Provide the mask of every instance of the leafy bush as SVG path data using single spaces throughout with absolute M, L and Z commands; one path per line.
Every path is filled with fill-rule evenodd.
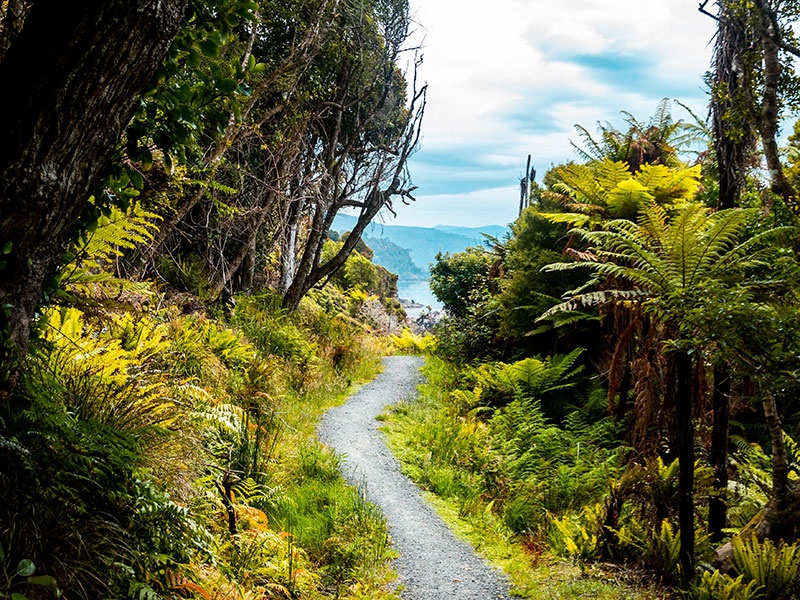
M 437 339 L 436 351 L 438 355 L 456 364 L 468 364 L 473 362 L 477 359 L 488 360 L 499 358 L 502 354 L 502 349 L 497 343 L 497 338 L 500 322 L 496 302 L 486 298 L 482 298 L 470 303 L 465 316 L 453 315 L 448 315 L 435 325 L 433 332 Z
M 485 296 L 488 292 L 488 279 L 491 265 L 497 257 L 482 248 L 467 248 L 464 252 L 452 254 L 437 254 L 436 261 L 431 267 L 430 287 L 436 297 L 441 301 L 448 312 L 457 317 L 467 316 L 470 305 L 474 303 L 477 298 Z
M 644 523 L 633 515 L 629 515 L 625 520 L 624 524 L 617 533 L 619 538 L 620 545 L 623 549 L 630 548 L 642 559 L 644 563 L 664 579 L 672 579 L 677 575 L 680 541 L 677 529 L 668 519 L 664 519 L 656 528 L 651 528 L 649 524 Z

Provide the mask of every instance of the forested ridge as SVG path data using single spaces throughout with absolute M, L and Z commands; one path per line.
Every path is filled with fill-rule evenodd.
M 800 124 L 786 140 L 778 134 L 800 107 L 795 30 L 800 8 L 784 0 L 703 1 L 698 18 L 714 19 L 717 30 L 708 74 L 709 118 L 665 98 L 645 119 L 623 110 L 618 124 L 576 125 L 575 160 L 550 167 L 539 182 L 529 164 L 520 183 L 519 215 L 506 234 L 460 253 L 440 253 L 430 270 L 430 286 L 448 313 L 428 336 L 406 330 L 395 275 L 373 261 L 376 252 L 390 253 L 413 272 L 409 252 L 365 236 L 376 217 L 415 199 L 408 161 L 420 144 L 427 89 L 416 77 L 421 58 L 409 40 L 413 24 L 407 0 L 91 0 L 77 5 L 37 0 L 3 0 L 0 11 L 0 322 L 0 598 L 29 598 L 396 598 L 389 531 L 381 513 L 341 477 L 342 458 L 315 439 L 319 416 L 379 372 L 381 355 L 399 352 L 427 355 L 422 393 L 379 417 L 391 448 L 446 521 L 509 577 L 517 596 L 535 598 L 690 598 L 696 600 L 785 599 L 800 595 L 800 412 L 800 271 L 797 260 L 800 211 Z M 336 216 L 353 223 L 351 231 L 332 231 Z

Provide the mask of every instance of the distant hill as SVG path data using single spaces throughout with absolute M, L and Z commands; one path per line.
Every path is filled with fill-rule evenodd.
M 412 262 L 422 273 L 422 280 L 428 276 L 428 265 L 434 262 L 436 254 L 440 252 L 458 253 L 468 247 L 482 244 L 485 239 L 480 232 L 485 232 L 494 237 L 502 237 L 509 229 L 496 225 L 474 228 L 440 225 L 433 227 L 413 227 L 372 223 L 365 230 L 364 237 L 373 240 L 387 240 L 394 246 L 407 250 Z M 351 230 L 357 222 L 356 217 L 340 214 L 335 218 L 332 229 L 340 233 Z M 366 242 L 376 253 L 375 262 L 393 271 L 392 265 L 381 262 L 390 258 L 378 257 L 379 252 L 374 243 Z M 399 253 L 395 250 L 387 250 L 387 255 L 397 254 L 399 260 Z M 406 277 L 401 274 L 401 280 L 410 280 L 411 270 Z
M 434 229 L 467 237 L 476 239 L 482 242 L 485 238 L 482 234 L 487 234 L 496 238 L 502 238 L 505 234 L 509 232 L 509 228 L 498 225 L 489 225 L 481 227 L 472 228 L 455 226 L 441 225 L 436 225 Z
M 386 238 L 375 238 L 368 236 L 364 236 L 364 242 L 374 251 L 373 262 L 382 266 L 390 271 L 399 275 L 399 278 L 405 281 L 421 281 L 427 279 L 427 272 L 414 263 L 411 257 L 408 249 L 399 246 Z

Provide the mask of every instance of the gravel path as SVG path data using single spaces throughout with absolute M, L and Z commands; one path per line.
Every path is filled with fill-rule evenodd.
M 405 588 L 401 596 L 408 600 L 484 600 L 508 598 L 508 585 L 498 572 L 485 564 L 469 546 L 457 539 L 421 497 L 419 489 L 400 473 L 399 465 L 388 450 L 378 429 L 379 423 L 375 419 L 386 407 L 416 395 L 416 387 L 421 381 L 419 370 L 424 360 L 417 357 L 397 356 L 384 359 L 384 372 L 349 398 L 345 404 L 328 411 L 319 426 L 319 438 L 336 451 L 345 454 L 345 477 L 353 484 L 365 484 L 368 499 L 382 509 L 389 525 L 394 546 L 401 555 L 394 565 Z

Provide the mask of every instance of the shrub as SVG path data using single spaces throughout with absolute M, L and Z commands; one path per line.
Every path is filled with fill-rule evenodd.
M 598 555 L 600 548 L 600 532 L 604 511 L 602 503 L 591 506 L 586 506 L 577 514 L 568 514 L 562 517 L 551 515 L 550 519 L 551 527 L 549 537 L 552 549 L 558 554 L 568 556 L 581 561 L 593 558 Z
M 697 581 L 693 584 L 689 594 L 690 600 L 756 600 L 759 596 L 760 591 L 756 582 L 752 581 L 745 583 L 743 575 L 734 578 L 716 571 L 705 571 Z

